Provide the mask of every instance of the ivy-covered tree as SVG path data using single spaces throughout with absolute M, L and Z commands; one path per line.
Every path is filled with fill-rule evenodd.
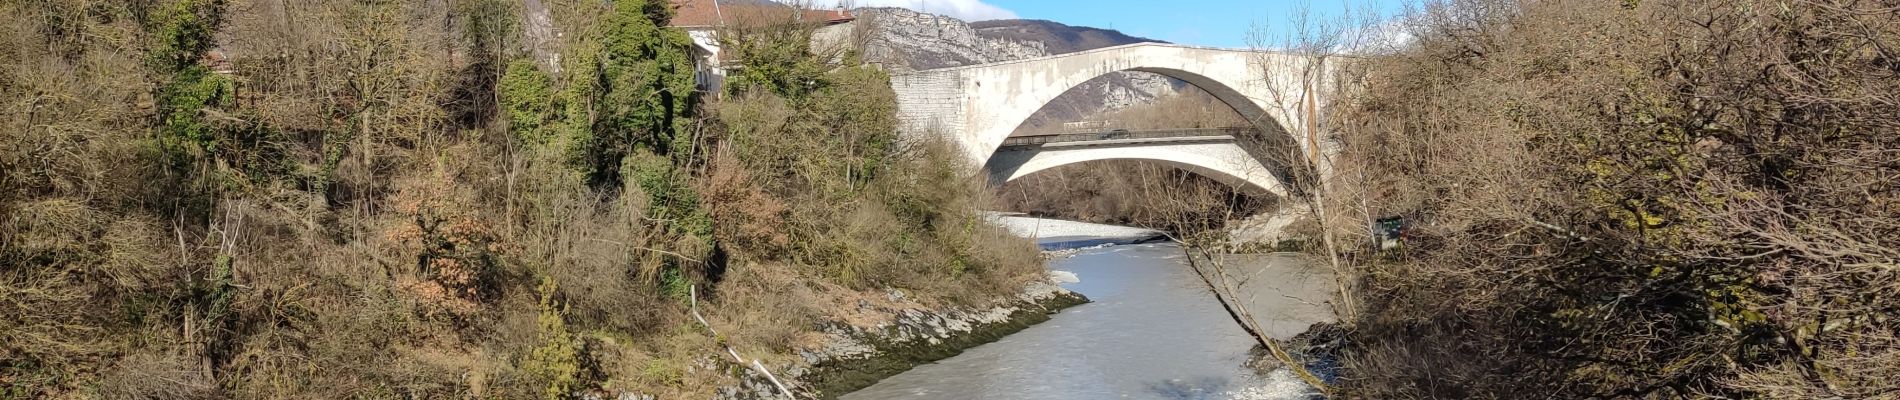
M 212 46 L 212 36 L 221 19 L 223 3 L 215 0 L 178 0 L 156 5 L 147 24 L 153 36 L 148 62 L 160 83 L 156 96 L 160 114 L 159 143 L 170 155 L 196 147 L 202 149 L 213 145 L 217 138 L 211 127 L 201 117 L 201 109 L 223 105 L 229 101 L 233 89 L 229 80 L 215 74 L 198 62 Z
M 278 131 L 257 124 L 235 105 L 237 86 L 231 78 L 214 71 L 202 61 L 215 46 L 213 36 L 224 22 L 225 4 L 224 0 L 173 0 L 153 4 L 144 25 L 150 36 L 145 60 L 156 85 L 154 96 L 158 115 L 152 144 L 161 164 L 171 167 L 170 177 L 200 193 L 224 190 L 239 190 L 254 183 L 282 176 L 290 167 L 285 163 Z M 208 163 L 216 168 L 198 168 L 199 163 Z
M 673 14 L 666 1 L 619 0 L 606 18 L 603 45 L 597 60 L 598 106 L 600 118 L 594 123 L 595 139 L 591 153 L 594 160 L 596 182 L 617 181 L 620 173 L 614 170 L 633 149 L 642 148 L 680 160 L 690 157 L 691 138 L 678 135 L 686 125 L 695 100 L 694 72 L 689 50 L 691 41 L 683 31 L 666 28 Z

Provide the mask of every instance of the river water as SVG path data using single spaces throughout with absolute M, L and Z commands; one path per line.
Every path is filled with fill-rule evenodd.
M 1065 288 L 1084 294 L 1094 302 L 1064 310 L 1049 320 L 995 342 L 972 348 L 955 357 L 924 365 L 842 397 L 852 399 L 1305 399 L 1311 390 L 1284 370 L 1262 374 L 1247 366 L 1255 342 L 1231 319 L 1188 266 L 1182 248 L 1172 244 L 1137 244 L 1084 249 L 1067 258 L 1052 260 L 1048 266 Z M 1320 280 L 1298 256 L 1255 256 L 1234 265 L 1247 265 L 1238 278 L 1249 280 L 1245 290 L 1272 294 L 1248 297 L 1267 330 L 1278 336 L 1297 334 L 1313 321 L 1325 319 L 1323 290 L 1312 290 Z

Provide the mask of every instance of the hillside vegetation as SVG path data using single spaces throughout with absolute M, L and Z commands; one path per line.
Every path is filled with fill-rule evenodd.
M 854 295 L 898 289 L 930 304 L 977 304 L 1010 292 L 1040 272 L 1035 248 L 979 221 L 980 189 L 938 144 L 896 142 L 893 95 L 883 72 L 856 65 L 852 53 L 813 55 L 807 48 L 812 27 L 771 21 L 731 33 L 726 47 L 746 64 L 722 101 L 695 91 L 685 33 L 665 28 L 671 9 L 661 0 L 546 1 L 560 34 L 558 63 L 527 60 L 517 2 L 486 0 L 443 2 L 156 0 L 117 2 L 39 1 L 0 3 L 0 274 L 0 398 L 565 398 L 578 393 L 625 391 L 702 399 L 735 376 L 722 345 L 774 365 L 813 341 L 817 325 L 859 304 Z M 721 336 L 713 337 L 688 314 L 694 302 Z
M 1345 153 L 1337 165 L 1344 192 L 1364 189 L 1366 196 L 1335 196 L 1333 209 L 1406 216 L 1413 228 L 1404 251 L 1370 262 L 1361 271 L 1364 307 L 1350 334 L 1342 392 L 1358 398 L 1756 398 L 1769 399 L 1896 398 L 1900 391 L 1900 220 L 1900 2 L 1824 0 L 1795 2 L 1686 0 L 1586 1 L 1451 0 L 1431 2 L 1406 21 L 1414 41 L 1405 50 L 1364 59 L 1364 96 L 1334 111 Z M 1339 232 L 1363 232 L 1363 220 L 1334 225 Z

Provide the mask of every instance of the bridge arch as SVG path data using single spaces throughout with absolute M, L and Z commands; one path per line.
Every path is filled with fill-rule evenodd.
M 1018 96 L 1012 96 L 1008 104 L 980 107 L 997 114 L 980 139 L 987 146 L 991 140 L 999 144 L 1022 126 L 1029 118 L 1064 94 L 1089 81 L 1118 72 L 1146 72 L 1178 79 L 1205 91 L 1229 107 L 1264 133 L 1283 136 L 1287 133 L 1278 121 L 1283 120 L 1282 115 L 1271 111 L 1263 106 L 1262 101 L 1257 101 L 1238 89 L 1244 82 L 1227 82 L 1176 66 L 1139 66 L 1121 69 L 1106 64 L 1099 68 L 1082 68 L 1066 71 L 1066 76 L 1051 80 L 1048 86 L 1030 88 Z M 988 151 L 996 150 L 993 146 Z
M 1287 159 L 1262 153 L 1285 153 L 1288 146 L 1300 146 L 1303 138 L 1287 128 L 1300 126 L 1289 115 L 1304 91 L 1301 77 L 1291 74 L 1266 74 L 1270 71 L 1301 71 L 1307 58 L 1277 53 L 1206 48 L 1155 43 L 1139 43 L 1038 58 L 895 74 L 891 83 L 898 96 L 902 129 L 906 134 L 944 136 L 963 148 L 970 165 L 987 166 L 1007 138 L 1032 115 L 1064 93 L 1092 79 L 1120 71 L 1150 72 L 1176 78 L 1205 90 L 1254 123 L 1257 133 L 1236 138 L 1241 148 L 1263 159 Z M 1307 166 L 1272 165 L 1275 178 L 1284 178 L 1287 171 Z M 1198 160 L 1157 160 L 1192 164 Z

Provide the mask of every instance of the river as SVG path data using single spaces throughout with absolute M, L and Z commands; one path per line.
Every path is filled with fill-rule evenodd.
M 1304 399 L 1312 391 L 1286 371 L 1278 370 L 1263 374 L 1248 366 L 1255 343 L 1228 315 L 1187 264 L 1180 246 L 1163 243 L 1122 245 L 1082 249 L 1068 257 L 1051 260 L 1048 266 L 1064 287 L 1088 296 L 1093 302 L 1065 310 L 1049 320 L 992 343 L 974 347 L 957 356 L 915 368 L 842 398 L 858 399 Z M 1315 273 L 1313 264 L 1296 255 L 1261 255 L 1228 261 L 1239 270 L 1235 277 L 1247 280 L 1243 291 L 1268 333 L 1285 338 L 1305 330 L 1309 324 L 1330 318 L 1325 308 L 1327 275 Z

